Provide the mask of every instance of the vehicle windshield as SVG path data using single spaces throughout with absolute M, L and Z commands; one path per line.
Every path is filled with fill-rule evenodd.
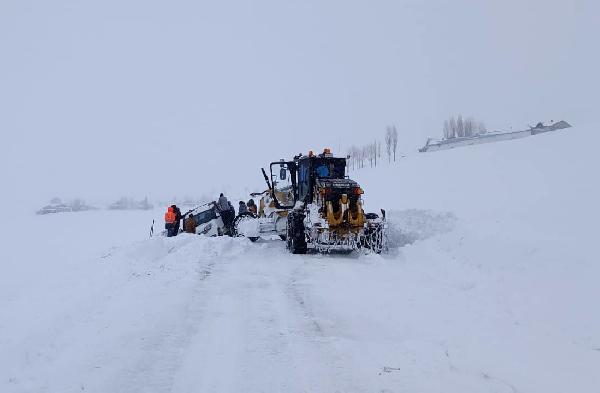
M 292 163 L 280 162 L 271 164 L 271 182 L 273 189 L 274 195 L 278 203 L 284 208 L 290 208 L 294 206 L 295 200 L 294 190 L 295 176 L 295 165 Z
M 206 223 L 216 218 L 217 218 L 214 207 L 210 209 L 200 212 L 192 216 L 196 219 L 196 224 L 199 225 Z
M 317 161 L 315 164 L 315 173 L 318 178 L 326 178 L 343 179 L 345 176 L 345 162 L 342 160 L 325 160 L 321 161 Z

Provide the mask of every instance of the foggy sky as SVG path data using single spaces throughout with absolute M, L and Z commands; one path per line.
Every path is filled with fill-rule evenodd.
M 595 1 L 326 1 L 320 0 L 286 1 L 12 1 L 0 1 L 0 130 L 2 137 L 1 167 L 5 198 L 39 204 L 54 196 L 112 199 L 122 195 L 160 197 L 176 195 L 198 195 L 223 189 L 262 188 L 260 166 L 291 154 L 330 147 L 338 151 L 382 137 L 387 124 L 396 124 L 400 133 L 400 151 L 412 151 L 429 136 L 441 137 L 441 125 L 449 115 L 461 113 L 485 121 L 489 129 L 518 129 L 539 120 L 564 119 L 579 127 L 595 125 L 600 87 L 598 45 L 600 8 Z

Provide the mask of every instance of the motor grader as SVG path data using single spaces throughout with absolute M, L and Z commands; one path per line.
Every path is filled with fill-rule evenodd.
M 290 161 L 281 160 L 270 164 L 270 180 L 263 168 L 263 174 L 267 183 L 274 206 L 281 211 L 287 211 L 287 219 L 285 237 L 287 249 L 294 254 L 303 254 L 310 250 L 318 252 L 330 252 L 334 251 L 347 252 L 360 249 L 370 249 L 378 254 L 386 249 L 387 231 L 385 211 L 381 209 L 381 215 L 364 212 L 362 198 L 364 191 L 356 181 L 349 179 L 346 175 L 346 157 L 334 157 L 329 149 L 325 149 L 321 154 L 316 155 L 311 152 L 307 155 L 299 155 Z

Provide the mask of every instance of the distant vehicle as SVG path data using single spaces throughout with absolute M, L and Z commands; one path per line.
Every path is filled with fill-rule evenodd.
M 128 209 L 130 205 L 129 201 L 125 198 L 123 198 L 113 203 L 108 206 L 108 209 L 113 210 L 124 210 Z
M 73 211 L 71 207 L 67 205 L 61 203 L 59 204 L 54 204 L 46 205 L 36 212 L 36 214 L 41 215 L 57 213 L 65 212 L 69 212 Z

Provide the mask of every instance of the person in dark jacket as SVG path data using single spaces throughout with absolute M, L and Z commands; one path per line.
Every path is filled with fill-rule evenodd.
M 195 218 L 193 214 L 190 214 L 184 221 L 184 229 L 186 233 L 194 234 L 196 233 L 196 229 L 197 223 Z
M 221 217 L 225 229 L 225 233 L 231 235 L 232 233 L 232 224 L 235 217 L 235 210 L 233 209 L 231 204 L 225 196 L 221 193 L 217 202 L 214 203 Z
M 239 215 L 248 213 L 248 208 L 245 202 L 244 201 L 240 201 L 239 204 L 238 213 Z
M 230 201 L 228 201 L 228 205 L 229 209 L 228 208 L 229 222 L 229 235 L 232 236 L 234 235 L 234 230 L 233 226 L 236 216 L 236 212 L 234 207 Z
M 175 219 L 173 231 L 173 236 L 176 236 L 179 232 L 180 228 L 180 224 L 182 217 L 180 209 L 175 205 L 170 206 L 172 207 L 175 214 Z
M 229 210 L 229 206 L 230 204 L 228 200 L 224 195 L 225 194 L 221 193 L 219 198 L 217 202 L 217 206 L 220 212 Z
M 257 215 L 257 207 L 253 199 L 250 199 L 247 203 L 247 208 L 249 212 L 255 215 Z

